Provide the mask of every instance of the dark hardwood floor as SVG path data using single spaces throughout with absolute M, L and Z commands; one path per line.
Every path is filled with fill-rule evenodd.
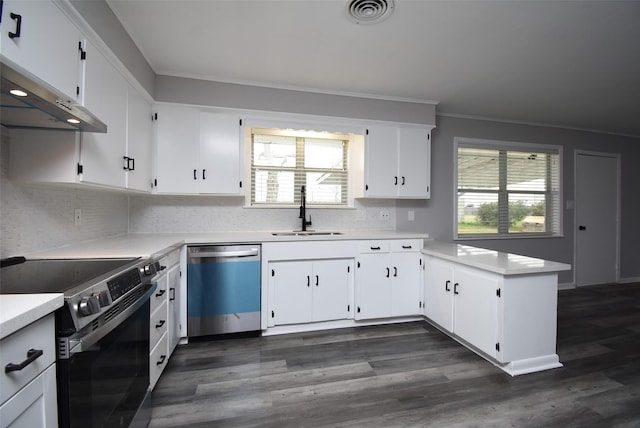
M 238 338 L 194 343 L 178 347 L 152 395 L 153 415 L 150 427 L 549 427 L 640 427 L 640 283 L 588 287 L 560 292 L 558 314 L 558 354 L 565 367 L 512 378 L 425 322 L 419 322 L 267 337 Z

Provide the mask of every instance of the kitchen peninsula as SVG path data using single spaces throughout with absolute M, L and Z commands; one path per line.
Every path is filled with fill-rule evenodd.
M 342 231 L 331 234 L 307 235 L 254 231 L 192 234 L 128 234 L 33 254 L 32 258 L 150 257 L 170 247 L 206 244 L 253 243 L 263 244 L 262 290 L 262 334 L 273 334 L 424 319 L 462 344 L 513 376 L 562 366 L 556 353 L 557 272 L 571 268 L 566 264 L 463 245 L 430 241 L 428 235 L 389 231 Z M 349 311 L 339 319 L 285 321 L 280 325 L 271 316 L 274 306 L 274 285 L 268 265 L 281 267 L 292 257 L 281 248 L 294 248 L 297 261 L 345 259 L 352 278 L 344 283 L 348 289 L 345 299 Z M 410 281 L 415 287 L 402 288 L 416 303 L 410 310 L 394 309 L 389 312 L 374 312 L 370 317 L 359 311 L 363 301 L 370 302 L 371 293 L 384 292 L 387 278 L 382 278 L 381 288 L 374 287 L 370 278 L 356 271 L 358 264 L 367 260 L 369 248 L 381 249 L 380 260 L 389 261 L 389 276 L 394 277 L 394 268 L 401 265 L 394 258 L 404 241 L 415 245 L 412 249 L 404 248 L 419 262 L 419 274 Z M 180 293 L 186 297 L 187 279 L 183 276 Z M 385 299 L 399 301 L 395 287 L 394 294 Z M 180 311 L 185 326 L 184 309 Z M 339 253 L 328 248 L 341 248 Z M 385 276 L 386 265 L 381 265 Z M 185 328 L 181 336 L 187 337 Z

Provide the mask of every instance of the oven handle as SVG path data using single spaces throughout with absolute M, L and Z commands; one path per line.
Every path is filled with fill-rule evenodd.
M 157 283 L 150 283 L 149 289 L 136 302 L 113 318 L 104 326 L 88 334 L 78 338 L 71 337 L 67 338 L 60 338 L 63 340 L 68 338 L 68 356 L 85 351 L 107 335 L 145 304 L 150 298 L 157 288 Z

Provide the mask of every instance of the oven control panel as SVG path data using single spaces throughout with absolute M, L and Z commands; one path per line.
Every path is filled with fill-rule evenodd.
M 107 284 L 112 301 L 115 301 L 143 282 L 140 275 L 140 269 L 134 268 L 107 282 Z

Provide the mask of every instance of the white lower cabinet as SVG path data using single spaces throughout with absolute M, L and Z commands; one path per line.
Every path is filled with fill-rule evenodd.
M 355 311 L 355 319 L 370 319 L 420 315 L 422 311 L 421 289 L 422 259 L 420 252 L 422 246 L 420 240 L 397 241 L 388 241 L 366 241 L 361 244 L 356 264 Z
M 273 289 L 274 301 L 272 307 L 271 314 L 273 325 L 297 324 L 304 323 L 345 319 L 349 318 L 349 292 L 352 282 L 353 260 L 347 259 L 330 260 L 294 261 L 285 261 L 269 263 L 270 278 L 269 287 Z
M 425 316 L 433 323 L 511 375 L 519 375 L 561 366 L 556 350 L 557 322 L 557 272 L 520 275 L 502 275 L 431 256 L 425 256 Z
M 180 338 L 179 312 L 180 258 L 180 249 L 174 249 L 159 258 L 160 273 L 156 280 L 157 287 L 151 298 L 150 307 L 150 354 L 149 359 L 150 381 L 149 390 L 154 388 Z
M 1 399 L 0 414 L 0 427 L 57 427 L 57 405 L 54 318 L 52 314 L 35 322 L 3 339 L 0 343 L 0 364 L 4 368 L 0 382 L 0 395 Z M 18 365 L 25 364 L 22 369 L 13 371 L 7 369 L 11 364 Z
M 498 335 L 498 291 L 501 285 L 500 276 L 465 267 L 446 261 L 428 256 L 425 260 L 425 315 L 448 332 L 453 333 L 476 347 L 483 352 L 493 357 L 497 357 Z

